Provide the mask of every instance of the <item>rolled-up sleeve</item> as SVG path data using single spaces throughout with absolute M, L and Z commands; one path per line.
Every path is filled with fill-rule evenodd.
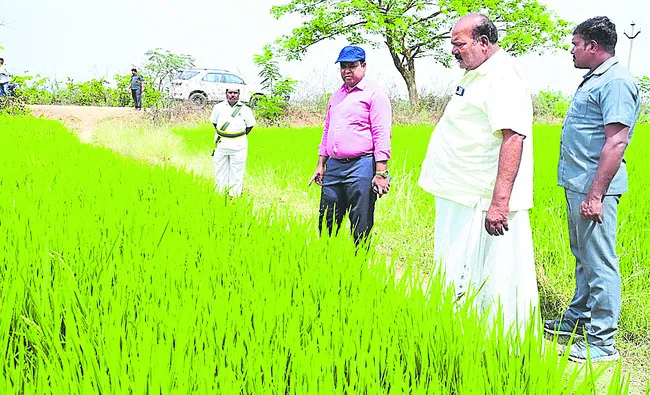
M 327 149 L 327 137 L 330 124 L 330 105 L 328 102 L 328 107 L 326 116 L 325 121 L 321 142 L 318 148 L 318 152 L 320 156 L 329 156 Z
M 389 98 L 385 92 L 378 90 L 373 96 L 370 108 L 370 124 L 371 132 L 374 148 L 374 155 L 375 161 L 385 161 L 390 159 L 391 153 L 391 144 L 392 109 Z

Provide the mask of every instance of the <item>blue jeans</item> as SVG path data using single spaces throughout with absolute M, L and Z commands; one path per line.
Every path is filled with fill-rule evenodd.
M 0 97 L 4 96 L 5 95 L 9 95 L 9 83 L 7 82 L 5 83 L 0 83 Z
M 322 232 L 323 219 L 325 219 L 329 235 L 332 234 L 334 222 L 336 225 L 336 231 L 337 235 L 346 212 L 349 211 L 352 233 L 356 244 L 368 237 L 374 223 L 374 209 L 377 196 L 372 189 L 371 182 L 375 174 L 375 164 L 373 156 L 366 156 L 347 162 L 330 158 L 327 163 L 323 181 L 319 213 L 319 231 Z
M 618 321 L 621 309 L 621 281 L 616 250 L 617 208 L 621 195 L 608 195 L 603 198 L 602 223 L 598 223 L 585 218 L 579 212 L 580 203 L 586 198 L 584 194 L 565 189 L 569 233 L 571 249 L 576 259 L 576 286 L 573 299 L 564 315 L 568 319 L 585 324 L 585 333 L 589 344 L 608 346 L 615 345 L 613 337 L 617 333 Z

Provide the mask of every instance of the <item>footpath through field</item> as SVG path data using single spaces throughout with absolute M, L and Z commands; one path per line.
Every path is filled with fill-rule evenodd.
M 29 106 L 34 116 L 58 120 L 62 121 L 67 127 L 75 131 L 82 142 L 90 142 L 93 133 L 101 123 L 112 120 L 133 121 L 143 118 L 143 113 L 139 112 L 132 108 L 118 107 L 76 106 L 58 106 L 36 105 Z

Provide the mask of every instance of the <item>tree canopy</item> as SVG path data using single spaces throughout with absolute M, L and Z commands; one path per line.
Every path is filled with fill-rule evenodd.
M 551 50 L 561 47 L 568 32 L 568 23 L 562 20 L 551 10 L 534 0 L 291 0 L 288 4 L 271 7 L 271 14 L 278 19 L 289 14 L 300 14 L 303 19 L 302 25 L 294 29 L 291 34 L 285 35 L 276 40 L 279 52 L 286 59 L 300 59 L 311 46 L 322 41 L 344 36 L 351 44 L 364 44 L 387 48 L 396 67 L 406 82 L 410 101 L 415 104 L 418 100 L 418 93 L 415 81 L 415 60 L 430 56 L 449 68 L 452 59 L 444 44 L 448 42 L 453 26 L 458 18 L 469 13 L 480 12 L 492 19 L 500 30 L 500 46 L 514 55 Z

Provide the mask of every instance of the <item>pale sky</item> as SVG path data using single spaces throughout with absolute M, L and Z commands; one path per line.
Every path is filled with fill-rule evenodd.
M 110 79 L 115 73 L 128 73 L 131 67 L 143 65 L 146 50 L 160 47 L 177 53 L 194 55 L 198 67 L 223 68 L 239 73 L 248 82 L 258 82 L 258 70 L 251 59 L 264 45 L 297 25 L 299 21 L 296 17 L 285 17 L 277 22 L 269 13 L 270 7 L 289 0 L 198 0 L 182 2 L 167 0 L 0 0 L 0 20 L 5 26 L 0 28 L 0 57 L 5 57 L 7 69 L 14 74 L 39 74 L 63 80 L 69 76 L 78 81 L 105 76 Z M 617 24 L 618 35 L 617 56 L 627 66 L 630 41 L 623 35 L 623 31 L 630 33 L 632 20 L 642 32 L 634 41 L 631 69 L 634 75 L 650 75 L 650 1 L 634 0 L 541 0 L 562 17 L 576 24 L 592 16 L 607 15 Z M 314 45 L 302 61 L 281 62 L 281 73 L 300 81 L 303 90 L 328 91 L 341 83 L 334 62 L 341 47 L 347 44 L 343 38 Z M 532 91 L 553 88 L 572 94 L 585 71 L 574 69 L 568 50 L 552 55 L 527 55 L 520 60 Z M 385 48 L 367 48 L 368 77 L 382 84 L 394 95 L 406 95 L 405 85 Z M 415 64 L 419 89 L 440 90 L 453 86 L 463 73 L 457 66 L 447 70 L 428 57 Z

